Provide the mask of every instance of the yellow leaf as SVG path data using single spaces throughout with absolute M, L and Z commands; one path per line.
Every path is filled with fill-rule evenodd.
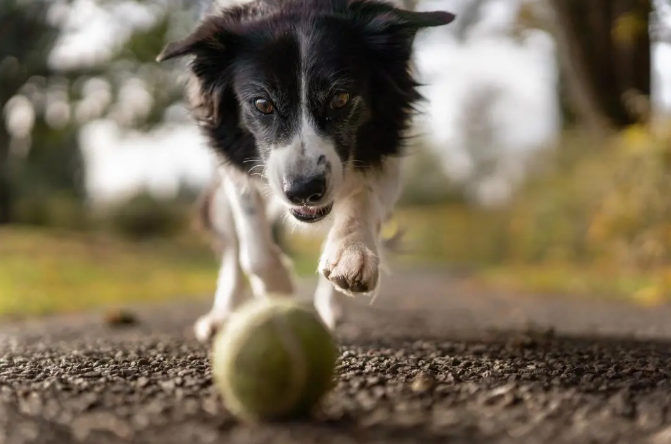
M 621 132 L 621 144 L 626 152 L 635 153 L 644 151 L 650 147 L 652 141 L 651 134 L 644 125 L 632 125 Z
M 642 32 L 647 32 L 646 27 L 646 21 L 634 13 L 626 13 L 617 18 L 612 30 L 611 34 L 614 41 L 619 44 L 627 45 L 631 44 L 639 37 Z
M 632 299 L 638 304 L 645 306 L 655 306 L 661 304 L 664 300 L 664 296 L 663 292 L 659 286 L 650 286 L 641 289 L 637 291 L 632 295 Z

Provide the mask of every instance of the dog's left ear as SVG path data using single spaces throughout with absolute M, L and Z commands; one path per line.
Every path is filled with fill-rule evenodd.
M 400 17 L 402 22 L 404 22 L 409 26 L 417 30 L 430 27 L 444 26 L 452 22 L 457 17 L 453 14 L 448 12 L 441 11 L 419 12 L 400 10 L 396 9 L 395 12 Z
M 387 3 L 367 0 L 350 0 L 349 9 L 351 19 L 362 26 L 363 33 L 373 53 L 387 58 L 403 57 L 407 56 L 416 35 L 421 29 L 446 25 L 454 21 L 455 15 L 448 12 L 439 11 L 425 12 L 418 12 L 399 9 Z
M 456 17 L 453 13 L 441 11 L 415 12 L 396 8 L 389 4 L 380 1 L 358 0 L 351 0 L 349 4 L 350 12 L 354 14 L 355 18 L 364 22 L 370 30 L 387 30 L 394 29 L 398 31 L 404 31 L 412 35 L 423 28 L 436 27 L 446 25 L 452 22 Z

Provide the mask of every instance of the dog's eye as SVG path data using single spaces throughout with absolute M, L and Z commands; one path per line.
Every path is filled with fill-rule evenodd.
M 346 106 L 349 102 L 350 97 L 348 93 L 339 93 L 332 97 L 330 104 L 330 107 L 335 110 L 341 109 L 342 108 Z
M 258 99 L 256 100 L 255 100 L 254 104 L 257 110 L 263 114 L 270 114 L 274 111 L 274 107 L 272 103 L 270 101 L 263 99 Z

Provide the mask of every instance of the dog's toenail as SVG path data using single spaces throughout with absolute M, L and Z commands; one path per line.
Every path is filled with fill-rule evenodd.
M 344 289 L 346 289 L 349 287 L 347 279 L 345 276 L 339 276 L 337 277 L 336 277 L 332 280 L 335 284 Z

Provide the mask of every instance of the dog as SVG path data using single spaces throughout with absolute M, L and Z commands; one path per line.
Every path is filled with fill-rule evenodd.
M 220 247 L 221 262 L 213 308 L 196 322 L 195 333 L 199 340 L 207 342 L 222 324 L 245 291 L 245 275 L 255 297 L 295 293 L 296 287 L 291 265 L 273 237 L 273 220 L 283 215 L 300 226 L 329 224 L 318 267 L 320 278 L 314 297 L 314 307 L 329 328 L 335 328 L 342 313 L 336 291 L 349 295 L 374 295 L 379 287 L 383 243 L 381 228 L 391 215 L 401 190 L 401 164 L 415 104 L 421 99 L 411 68 L 413 41 L 419 30 L 450 24 L 456 16 L 445 11 L 412 12 L 378 0 L 255 0 L 220 9 L 207 15 L 189 36 L 165 45 L 158 62 L 190 56 L 188 94 L 191 111 L 221 163 L 215 183 L 206 196 L 202 212 Z

